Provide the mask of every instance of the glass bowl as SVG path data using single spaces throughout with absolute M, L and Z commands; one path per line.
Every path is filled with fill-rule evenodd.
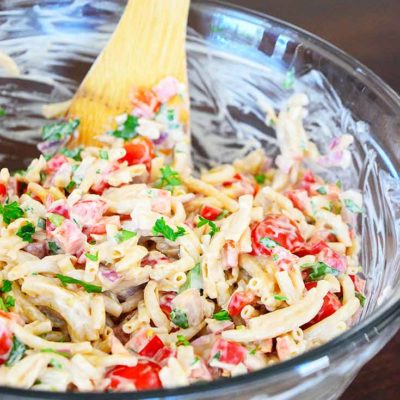
M 83 394 L 39 392 L 0 387 L 0 397 L 5 400 L 30 398 L 43 399 L 170 399 L 251 399 L 255 400 L 316 399 L 335 399 L 345 390 L 362 366 L 376 354 L 398 330 L 400 323 L 400 255 L 399 247 L 400 189 L 400 98 L 379 78 L 351 57 L 324 41 L 296 27 L 271 17 L 215 1 L 193 1 L 189 21 L 188 48 L 192 111 L 193 157 L 198 167 L 232 160 L 261 145 L 272 156 L 277 150 L 273 131 L 265 126 L 260 103 L 267 100 L 278 110 L 294 91 L 306 92 L 310 100 L 309 114 L 305 121 L 306 130 L 322 149 L 326 147 L 329 139 L 338 134 L 349 133 L 354 136 L 352 167 L 345 171 L 335 169 L 317 171 L 330 179 L 342 179 L 346 187 L 355 186 L 364 191 L 365 211 L 360 219 L 361 261 L 367 281 L 367 300 L 358 324 L 330 342 L 293 359 L 243 376 L 169 390 L 132 393 Z M 0 7 L 0 49 L 14 58 L 21 70 L 21 75 L 12 77 L 0 68 L 0 105 L 7 110 L 7 117 L 0 120 L 0 165 L 16 169 L 26 166 L 36 154 L 39 128 L 44 123 L 40 105 L 69 99 L 112 31 L 123 9 L 123 2 L 107 0 L 2 0 Z M 285 79 L 295 76 L 294 89 L 285 89 Z

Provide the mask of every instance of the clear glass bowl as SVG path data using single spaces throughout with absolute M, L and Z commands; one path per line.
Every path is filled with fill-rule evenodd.
M 319 171 L 330 179 L 341 178 L 346 186 L 355 186 L 364 191 L 366 212 L 360 218 L 361 260 L 367 280 L 367 301 L 358 324 L 329 343 L 283 363 L 243 376 L 171 390 L 122 394 L 113 393 L 103 394 L 45 393 L 1 387 L 0 397 L 5 400 L 29 398 L 66 399 L 142 399 L 146 398 L 193 399 L 335 399 L 343 392 L 363 365 L 389 341 L 400 326 L 400 254 L 399 250 L 400 186 L 400 98 L 377 76 L 346 54 L 307 32 L 271 17 L 214 1 L 193 1 L 189 24 L 188 46 L 192 109 L 193 155 L 198 166 L 229 161 L 260 145 L 271 155 L 277 152 L 273 131 L 264 126 L 264 115 L 258 104 L 267 99 L 278 109 L 293 92 L 282 86 L 288 71 L 296 71 L 295 91 L 305 92 L 310 97 L 309 114 L 305 122 L 309 134 L 323 149 L 331 137 L 340 133 L 352 133 L 355 139 L 352 167 L 344 172 L 339 170 Z M 69 99 L 116 24 L 123 9 L 123 2 L 107 0 L 2 0 L 0 7 L 0 49 L 13 57 L 21 68 L 22 76 L 12 78 L 0 69 L 0 105 L 7 109 L 7 117 L 0 120 L 0 165 L 16 169 L 26 166 L 37 153 L 38 131 L 44 121 L 40 111 L 42 104 Z

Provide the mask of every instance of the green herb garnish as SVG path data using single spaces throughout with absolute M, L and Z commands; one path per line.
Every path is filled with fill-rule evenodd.
M 106 150 L 102 149 L 99 151 L 99 155 L 100 159 L 107 160 L 109 160 L 108 152 Z
M 228 312 L 229 311 L 223 310 L 218 311 L 220 312 L 214 313 L 212 318 L 219 321 L 227 321 L 231 320 L 231 318 Z
M 58 245 L 55 242 L 49 241 L 48 244 L 49 251 L 53 254 L 57 254 L 57 253 L 60 249 Z
M 355 292 L 355 296 L 359 299 L 360 303 L 361 306 L 364 307 L 366 299 L 366 297 L 362 294 L 359 292 Z
M 2 107 L 0 107 L 0 117 L 2 117 L 6 116 L 6 110 Z
M 355 203 L 350 199 L 344 199 L 344 203 L 346 208 L 351 212 L 354 213 L 361 213 L 363 212 L 362 208 L 361 208 Z
M 18 236 L 24 241 L 31 243 L 33 242 L 33 236 L 35 232 L 35 225 L 29 222 L 17 229 L 16 235 Z
M 5 364 L 5 365 L 9 367 L 12 366 L 24 356 L 26 351 L 26 347 L 23 343 L 19 341 L 17 337 L 14 334 L 13 341 L 13 342 L 10 354 Z
M 227 210 L 223 210 L 216 218 L 215 220 L 220 220 L 226 217 L 229 213 Z
M 177 345 L 181 345 L 188 346 L 190 345 L 190 342 L 184 337 L 186 336 L 181 335 L 177 335 Z
M 310 279 L 308 280 L 314 281 L 318 280 L 329 274 L 336 276 L 338 275 L 338 271 L 337 270 L 330 267 L 330 266 L 323 262 L 316 262 L 314 263 L 308 263 L 301 265 L 302 270 L 303 269 L 311 269 L 314 271 L 313 272 L 309 274 L 308 278 Z
M 1 292 L 6 293 L 10 291 L 11 291 L 12 287 L 12 282 L 8 280 L 4 280 L 3 283 L 2 287 L 0 289 Z
M 99 286 L 93 285 L 83 281 L 67 276 L 59 274 L 55 275 L 61 282 L 64 286 L 68 284 L 75 284 L 81 286 L 86 292 L 91 293 L 101 293 L 103 289 Z
M 180 287 L 179 291 L 180 293 L 190 288 L 198 289 L 202 289 L 203 287 L 202 272 L 200 263 L 197 263 L 187 274 L 185 283 Z
M 109 134 L 115 137 L 124 139 L 126 141 L 130 140 L 136 137 L 139 134 L 135 131 L 139 125 L 138 119 L 137 117 L 132 115 L 128 115 L 122 127 L 118 129 L 111 132 Z
M 178 172 L 175 171 L 168 165 L 163 168 L 160 169 L 161 174 L 161 178 L 156 182 L 154 186 L 158 188 L 162 187 L 168 190 L 172 191 L 175 186 L 178 186 L 182 184 L 182 182 L 179 176 Z
M 56 227 L 60 227 L 62 224 L 65 218 L 62 216 L 58 214 L 50 213 L 48 216 L 49 221 Z
M 264 184 L 266 180 L 266 175 L 264 174 L 257 174 L 256 176 L 255 174 L 255 179 L 258 184 Z
M 178 227 L 176 232 L 169 226 L 167 224 L 163 216 L 162 218 L 157 219 L 154 226 L 152 230 L 154 235 L 158 235 L 159 234 L 163 235 L 166 239 L 173 241 L 176 241 L 177 238 L 183 236 L 186 232 L 184 228 L 182 227 Z
M 3 311 L 8 312 L 10 308 L 15 306 L 15 300 L 13 296 L 7 295 L 5 302 L 0 296 L 0 309 Z
M 255 355 L 257 350 L 255 347 L 254 349 L 250 350 L 249 353 L 251 355 Z
M 271 249 L 276 248 L 274 247 L 280 246 L 280 244 L 274 240 L 267 237 L 264 237 L 259 239 L 259 243 L 266 247 L 266 248 Z
M 97 262 L 99 258 L 98 257 L 98 251 L 95 255 L 88 253 L 85 254 L 86 258 L 94 262 Z
M 327 193 L 326 189 L 323 187 L 318 187 L 320 188 L 316 189 L 317 192 L 322 195 L 326 195 Z
M 65 190 L 69 193 L 71 193 L 74 189 L 76 186 L 76 182 L 72 180 L 71 180 L 65 188 Z
M 11 203 L 9 203 L 4 205 L 0 204 L 0 214 L 3 215 L 3 219 L 6 224 L 10 224 L 13 221 L 24 216 L 24 212 L 17 202 L 15 201 Z
M 221 356 L 221 352 L 219 350 L 213 357 L 213 359 L 220 360 Z
M 203 216 L 199 216 L 199 221 L 197 225 L 199 228 L 205 225 L 208 225 L 210 228 L 211 229 L 210 234 L 211 238 L 216 233 L 220 230 L 219 229 L 213 221 L 207 219 L 202 217 Z
M 74 120 L 64 121 L 54 123 L 47 125 L 42 128 L 42 136 L 43 140 L 48 141 L 59 141 L 64 139 L 67 137 L 72 135 L 81 122 L 77 119 Z
M 73 149 L 64 148 L 60 150 L 60 153 L 64 155 L 69 158 L 73 159 L 76 161 L 82 161 L 81 154 L 83 150 L 83 147 L 77 147 Z
M 175 310 L 171 311 L 170 316 L 171 321 L 177 326 L 184 329 L 188 328 L 189 326 L 187 314 L 183 311 L 178 309 L 173 309 Z
M 116 234 L 114 238 L 117 243 L 121 243 L 130 239 L 136 236 L 137 234 L 137 233 L 132 231 L 126 230 L 122 229 L 124 230 L 122 230 Z
M 278 295 L 274 295 L 274 299 L 278 301 L 288 301 L 288 298 L 285 296 Z
M 52 358 L 49 363 L 50 365 L 56 369 L 62 369 L 63 367 L 61 363 L 57 360 Z

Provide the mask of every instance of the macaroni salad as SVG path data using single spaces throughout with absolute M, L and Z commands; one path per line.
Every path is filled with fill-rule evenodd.
M 341 187 L 341 182 L 326 182 L 306 166 L 311 164 L 346 167 L 350 161 L 351 136 L 344 135 L 331 142 L 327 155 L 320 153 L 303 128 L 308 99 L 302 94 L 295 94 L 278 114 L 265 103 L 266 123 L 276 130 L 280 153 L 274 162 L 259 148 L 243 159 L 193 175 L 190 162 L 190 141 L 187 133 L 187 117 L 176 99 L 184 94 L 184 86 L 172 78 L 166 78 L 151 90 L 135 90 L 132 94 L 132 112 L 118 117 L 115 129 L 99 137 L 97 146 L 83 148 L 67 146 L 79 132 L 79 120 L 53 122 L 43 128 L 42 156 L 32 161 L 27 170 L 11 173 L 4 167 L 0 174 L 0 385 L 55 391 L 123 391 L 168 388 L 246 373 L 295 356 L 327 341 L 349 328 L 364 302 L 364 280 L 359 277 L 358 240 L 355 229 L 358 213 L 362 213 L 362 197 L 357 191 Z

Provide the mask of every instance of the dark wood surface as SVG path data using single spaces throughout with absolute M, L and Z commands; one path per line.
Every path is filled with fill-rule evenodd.
M 355 57 L 375 72 L 400 94 L 400 0 L 227 0 L 234 3 L 264 12 L 290 22 L 324 38 Z M 394 339 L 372 360 L 363 368 L 355 380 L 342 396 L 341 400 L 400 400 L 400 332 Z

